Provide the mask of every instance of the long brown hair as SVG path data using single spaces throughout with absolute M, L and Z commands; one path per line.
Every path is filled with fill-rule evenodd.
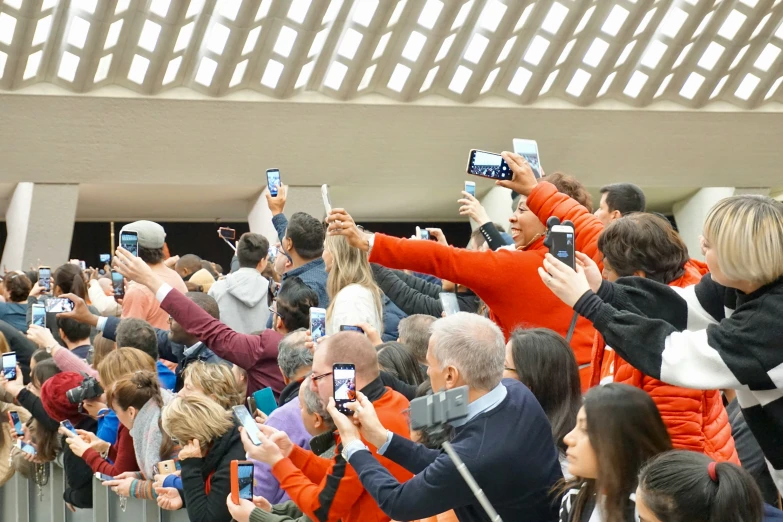
M 71 263 L 66 263 L 56 269 L 53 276 L 55 289 L 59 288 L 59 294 L 68 293 L 74 294 L 83 299 L 87 300 L 87 289 L 83 273 L 80 267 Z
M 597 460 L 599 477 L 595 480 L 575 478 L 564 485 L 563 489 L 580 488 L 570 520 L 579 520 L 586 503 L 596 492 L 600 492 L 603 501 L 596 503 L 596 509 L 600 509 L 603 522 L 625 522 L 625 514 L 631 505 L 630 496 L 636 489 L 638 473 L 644 464 L 651 458 L 672 448 L 670 437 L 653 400 L 642 390 L 626 385 L 613 383 L 591 389 L 585 396 L 584 407 L 587 420 L 587 432 Z
M 157 374 L 149 371 L 137 371 L 118 380 L 107 392 L 107 403 L 113 407 L 119 406 L 123 411 L 133 406 L 138 412 L 150 401 L 154 401 L 162 411 L 164 405 Z M 168 459 L 174 449 L 175 445 L 170 436 L 163 430 L 161 421 L 159 417 L 158 425 L 162 435 L 162 442 L 160 450 L 160 458 L 164 460 Z

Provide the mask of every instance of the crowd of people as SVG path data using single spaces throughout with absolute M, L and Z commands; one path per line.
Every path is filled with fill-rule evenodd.
M 458 199 L 459 214 L 470 217 L 476 228 L 467 245 L 450 245 L 440 229 L 428 229 L 433 240 L 397 238 L 364 230 L 344 208 L 286 216 L 287 186 L 266 197 L 278 237 L 273 242 L 254 232 L 240 236 L 229 271 L 190 252 L 169 258 L 163 226 L 138 220 L 122 229 L 138 237 L 138 256 L 118 247 L 109 266 L 84 270 L 74 261 L 58 266 L 46 282 L 34 271 L 4 274 L 0 307 L 0 353 L 14 352 L 18 363 L 14 378 L 0 377 L 0 486 L 17 472 L 42 487 L 53 465 L 63 466 L 66 482 L 63 503 L 72 510 L 92 508 L 95 480 L 119 496 L 122 507 L 130 497 L 155 502 L 164 510 L 185 510 L 193 522 L 333 521 L 682 522 L 754 522 L 783 520 L 779 491 L 783 491 L 783 327 L 778 319 L 783 307 L 783 204 L 767 197 L 744 195 L 720 200 L 703 223 L 702 262 L 694 258 L 668 218 L 646 211 L 643 190 L 627 182 L 604 187 L 594 213 L 590 194 L 573 176 L 557 173 L 538 178 L 522 155 L 502 153 L 514 177 L 495 183 L 512 190 L 514 211 L 508 228 L 491 221 L 478 199 L 465 191 Z M 573 223 L 577 263 L 572 267 L 550 254 L 547 237 L 552 218 Z M 423 411 L 454 399 L 465 409 L 448 421 L 413 422 Z M 56 297 L 71 302 L 72 311 L 47 312 L 43 326 L 32 323 L 33 308 Z M 237 497 L 237 466 L 252 463 L 253 496 Z M 324 336 L 312 335 L 311 310 L 325 310 Z M 337 384 L 348 390 L 348 402 L 335 401 Z M 443 306 L 449 293 L 459 312 Z M 125 278 L 119 293 L 113 275 Z M 351 367 L 353 378 L 337 373 Z M 450 451 L 465 464 L 460 470 Z

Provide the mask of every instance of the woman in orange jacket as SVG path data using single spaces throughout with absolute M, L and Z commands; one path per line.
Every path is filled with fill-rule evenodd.
M 652 397 L 666 425 L 675 448 L 701 452 L 718 461 L 729 461 L 739 464 L 729 421 L 719 390 L 694 390 L 669 385 L 646 375 L 633 367 L 605 345 L 603 338 L 596 332 L 592 361 L 591 386 L 611 382 L 623 383 L 642 389 Z M 635 213 L 612 222 L 599 237 L 598 246 L 604 257 L 603 277 L 612 282 L 620 277 L 633 276 L 645 277 L 675 287 L 683 287 L 696 284 L 707 271 L 705 264 L 689 259 L 687 246 L 667 221 L 652 214 Z

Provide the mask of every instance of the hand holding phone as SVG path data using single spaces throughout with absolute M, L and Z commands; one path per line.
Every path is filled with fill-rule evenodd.
M 484 177 L 497 180 L 511 180 L 513 177 L 513 173 L 508 165 L 500 154 L 473 149 L 470 152 L 467 168 L 467 173 L 472 175 Z
M 17 437 L 24 437 L 24 433 L 21 420 L 17 411 L 9 411 L 8 414 L 10 423 Z
M 249 411 L 242 405 L 238 406 L 234 406 L 232 410 L 238 422 L 242 425 L 250 440 L 255 446 L 260 446 L 262 435 Z
M 439 296 L 444 313 L 448 316 L 458 314 L 460 311 L 459 305 L 456 294 L 449 292 L 442 292 Z
M 9 352 L 2 354 L 2 368 L 3 374 L 6 380 L 11 381 L 16 380 L 17 376 L 17 358 L 15 352 Z
M 120 231 L 120 247 L 128 251 L 133 257 L 138 257 L 138 233 L 131 231 Z
M 513 139 L 513 144 L 514 152 L 522 156 L 530 165 L 537 180 L 540 179 L 542 175 L 542 169 L 540 161 L 537 143 L 535 140 L 523 139 Z
M 323 308 L 310 308 L 310 330 L 313 343 L 317 343 L 319 339 L 326 336 L 326 310 Z
M 426 240 L 430 240 L 430 234 L 428 230 L 417 226 L 416 229 L 416 235 L 417 239 Z
M 254 412 L 257 410 L 268 416 L 277 408 L 277 404 L 275 400 L 273 392 L 271 388 L 264 388 L 253 393 L 253 398 L 256 407 L 250 411 Z
M 267 181 L 267 185 L 269 192 L 272 197 L 277 197 L 281 186 L 281 178 L 279 169 L 269 169 L 266 171 Z
M 112 270 L 111 275 L 114 299 L 119 299 L 124 297 L 124 277 L 118 272 Z
M 50 267 L 42 266 L 38 270 L 38 283 L 40 287 L 44 289 L 44 293 L 49 293 L 51 290 L 51 271 Z
M 347 408 L 347 404 L 356 401 L 356 392 L 355 365 L 350 363 L 335 363 L 333 366 L 332 378 L 333 376 L 333 395 L 336 408 L 342 413 L 349 416 L 353 415 L 353 411 Z
M 575 270 L 575 260 L 574 231 L 573 227 L 565 225 L 556 225 L 551 228 L 550 235 L 551 244 L 550 249 L 550 253 L 559 260 Z
M 332 206 L 330 201 L 328 189 L 328 185 L 324 184 L 321 186 L 322 198 L 327 217 L 332 212 Z
M 357 333 L 365 334 L 365 332 L 361 327 L 352 325 L 341 325 L 340 327 L 340 331 L 350 331 L 359 332 Z
M 473 197 L 477 196 L 476 195 L 476 186 L 475 182 L 469 181 L 465 181 L 464 184 L 464 191 L 468 193 Z
M 231 460 L 230 465 L 231 497 L 234 504 L 238 505 L 240 499 L 253 501 L 254 477 L 254 462 L 246 461 Z
M 73 437 L 78 437 L 78 432 L 77 434 L 76 430 L 70 421 L 66 419 L 60 423 L 61 427 L 64 428 L 70 432 L 71 432 Z
M 99 472 L 96 472 L 94 476 L 99 480 L 102 482 L 112 481 L 116 479 L 115 478 L 109 475 L 104 474 Z
M 45 305 L 37 303 L 32 305 L 32 313 L 31 324 L 42 327 L 46 327 L 46 314 Z

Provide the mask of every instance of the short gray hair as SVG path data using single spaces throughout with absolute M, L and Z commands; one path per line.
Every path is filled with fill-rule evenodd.
M 305 329 L 299 329 L 290 333 L 280 341 L 278 349 L 278 365 L 287 379 L 292 380 L 301 368 L 312 366 L 313 360 L 312 352 L 305 347 Z
M 321 417 L 328 426 L 333 427 L 334 423 L 317 393 L 312 390 L 310 377 L 307 377 L 300 386 L 303 391 L 302 395 L 304 402 L 304 406 L 306 410 L 310 415 L 317 414 Z
M 427 351 L 431 334 L 431 328 L 436 319 L 432 316 L 420 314 L 414 314 L 403 319 L 399 322 L 398 331 L 400 340 L 418 360 L 422 362 L 426 360 Z
M 490 391 L 500 383 L 504 369 L 505 349 L 504 337 L 500 329 L 490 320 L 475 314 L 461 312 L 438 320 L 432 326 L 432 339 L 433 355 L 440 367 L 453 366 L 457 368 L 468 386 L 475 389 Z

